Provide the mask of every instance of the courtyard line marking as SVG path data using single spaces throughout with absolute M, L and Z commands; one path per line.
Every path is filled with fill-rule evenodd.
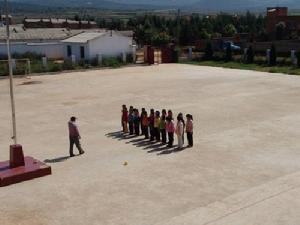
M 251 207 L 259 204 L 274 198 L 279 196 L 283 194 L 291 191 L 300 188 L 300 184 L 299 186 L 292 188 L 289 189 L 273 195 L 261 200 L 245 206 L 229 213 L 225 214 L 225 215 L 218 218 L 214 220 L 207 222 L 201 225 L 207 225 L 221 220 L 229 216 L 237 213 L 246 209 L 251 208 Z
M 253 207 L 260 204 L 264 202 L 275 198 L 283 194 L 300 188 L 300 171 L 295 173 L 286 175 L 287 176 L 280 177 L 264 184 L 258 186 L 245 191 L 234 194 L 222 200 L 214 202 L 205 206 L 195 209 L 183 214 L 155 224 L 156 225 L 207 225 L 212 224 L 246 209 Z

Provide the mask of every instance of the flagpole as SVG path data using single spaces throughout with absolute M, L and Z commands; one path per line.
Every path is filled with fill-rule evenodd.
M 7 54 L 9 71 L 9 75 L 10 91 L 11 104 L 12 116 L 13 135 L 12 138 L 14 141 L 15 146 L 17 143 L 17 139 L 16 122 L 15 103 L 14 96 L 14 92 L 13 75 L 13 71 L 11 54 L 10 49 L 10 27 L 9 29 L 10 22 L 9 15 L 8 0 L 5 0 L 6 22 L 7 43 Z

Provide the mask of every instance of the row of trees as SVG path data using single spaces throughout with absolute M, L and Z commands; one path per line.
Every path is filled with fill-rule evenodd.
M 204 52 L 203 58 L 201 59 L 206 60 L 214 60 L 216 59 L 212 44 L 211 42 L 207 42 Z M 245 52 L 243 61 L 244 63 L 253 64 L 255 61 L 255 52 L 252 46 L 250 46 L 246 49 L 248 50 Z M 276 47 L 273 43 L 270 49 L 269 58 L 268 60 L 267 58 L 267 64 L 268 62 L 269 66 L 276 66 L 277 64 L 277 52 Z M 229 45 L 228 45 L 225 50 L 224 53 L 223 60 L 228 61 L 232 61 L 233 59 L 231 46 Z M 300 51 L 297 51 L 296 53 L 297 63 L 298 67 L 300 67 Z
M 265 31 L 265 17 L 261 16 L 257 16 L 248 12 L 244 15 L 231 15 L 222 13 L 215 16 L 208 16 L 206 17 L 197 15 L 185 16 L 175 16 L 171 17 L 151 15 L 138 16 L 127 20 L 117 19 L 113 19 L 109 21 L 102 19 L 97 20 L 99 26 L 103 28 L 122 30 L 134 30 L 136 39 L 139 44 L 147 44 L 160 45 L 172 41 L 181 45 L 189 45 L 193 44 L 200 39 L 210 39 L 214 37 L 227 37 L 232 36 L 237 33 L 248 33 L 266 39 L 267 35 Z

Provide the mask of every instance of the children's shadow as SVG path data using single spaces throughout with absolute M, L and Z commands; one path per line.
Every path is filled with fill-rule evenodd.
M 116 131 L 118 132 L 114 132 L 105 134 L 105 136 L 110 138 L 120 140 L 118 141 L 123 140 L 135 138 L 135 136 L 126 134 L 122 131 Z
M 157 154 L 158 155 L 166 155 L 174 153 L 178 153 L 183 151 L 187 149 L 187 147 L 184 147 L 180 149 L 178 148 L 176 148 L 168 149 Z
M 151 150 L 152 148 L 152 150 L 161 148 L 163 145 L 164 144 L 158 143 L 151 143 L 151 145 L 149 145 L 143 148 L 143 150 Z
M 170 148 L 166 146 L 161 146 L 163 147 L 153 148 L 152 150 L 148 150 L 147 153 L 152 153 L 159 152 L 163 151 L 161 152 L 165 151 L 170 150 Z
M 69 159 L 71 157 L 69 156 L 64 156 L 62 157 L 55 158 L 53 159 L 47 159 L 43 161 L 46 163 L 58 163 L 63 162 Z
M 138 139 L 131 140 L 125 143 L 128 144 L 133 144 L 133 145 L 137 143 L 139 143 L 145 140 L 144 138 L 137 138 L 140 136 L 135 136 L 131 138 L 136 138 Z

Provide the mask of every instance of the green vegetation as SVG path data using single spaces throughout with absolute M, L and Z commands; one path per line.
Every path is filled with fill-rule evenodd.
M 246 61 L 249 65 L 250 64 L 254 63 L 254 51 L 252 46 L 249 46 L 247 50 L 246 58 L 247 56 Z
M 260 65 L 258 64 L 245 64 L 238 62 L 230 61 L 232 62 L 218 61 L 190 61 L 184 60 L 180 62 L 184 64 L 189 64 L 203 66 L 219 67 L 235 69 L 248 70 L 259 71 L 263 72 L 278 73 L 288 74 L 295 75 L 300 75 L 300 68 L 298 68 L 290 66 L 268 66 L 265 64 Z
M 264 40 L 267 36 L 265 30 L 265 18 L 262 16 L 257 16 L 248 12 L 245 15 L 233 16 L 229 14 L 221 13 L 214 17 L 205 17 L 197 14 L 184 17 L 173 15 L 166 16 L 150 15 L 137 16 L 130 18 L 127 20 L 116 19 L 109 21 L 99 23 L 99 26 L 105 28 L 112 28 L 120 30 L 134 30 L 135 34 L 135 38 L 138 44 L 150 44 L 157 45 L 157 41 L 163 44 L 170 40 L 182 46 L 194 44 L 198 39 L 208 39 L 216 37 L 224 37 L 231 36 L 237 33 L 250 33 L 250 35 Z
M 232 60 L 232 49 L 230 43 L 228 43 L 226 47 L 225 56 L 225 61 L 227 61 L 227 62 Z
M 207 42 L 206 45 L 204 53 L 204 60 L 212 60 L 213 58 L 214 53 L 213 50 L 212 44 L 211 42 Z
M 277 63 L 277 53 L 276 48 L 274 44 L 272 44 L 270 54 L 270 63 L 269 61 L 270 66 L 275 66 Z
M 48 60 L 47 68 L 44 67 L 40 59 L 34 59 L 30 61 L 30 67 L 31 73 L 58 72 L 72 70 L 76 70 L 94 68 L 108 67 L 113 68 L 117 68 L 123 65 L 125 65 L 133 62 L 133 56 L 128 53 L 126 63 L 122 62 L 122 57 L 107 57 L 102 59 L 102 64 L 99 64 L 97 58 L 89 62 L 82 60 L 76 63 L 77 64 L 72 64 L 71 60 L 59 61 Z M 17 61 L 16 69 L 14 71 L 14 75 L 22 75 L 29 74 L 29 69 L 26 61 Z M 4 76 L 8 75 L 8 66 L 6 61 L 2 61 L 0 64 L 0 76 Z

